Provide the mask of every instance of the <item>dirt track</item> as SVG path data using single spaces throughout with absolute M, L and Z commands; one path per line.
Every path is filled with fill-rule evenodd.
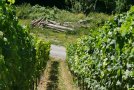
M 79 90 L 75 84 L 74 84 L 72 75 L 71 74 L 68 68 L 67 64 L 65 60 L 66 60 L 66 51 L 65 47 L 61 46 L 51 45 L 51 49 L 50 54 L 51 59 L 49 60 L 46 68 L 43 75 L 42 76 L 37 90 Z M 55 62 L 58 63 L 58 66 L 52 64 Z M 52 70 L 57 70 L 57 74 L 56 75 L 55 71 Z M 54 78 L 52 81 L 51 78 Z M 53 87 L 53 83 L 55 83 L 54 85 Z M 57 80 L 56 82 L 54 81 Z
M 51 57 L 64 60 L 66 59 L 66 51 L 65 47 L 61 46 L 51 45 L 50 57 Z

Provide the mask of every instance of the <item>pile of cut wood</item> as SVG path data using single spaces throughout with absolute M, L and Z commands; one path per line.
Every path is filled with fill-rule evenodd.
M 65 32 L 66 31 L 72 31 L 75 29 L 68 27 L 68 25 L 63 24 L 62 26 L 62 24 L 55 21 L 50 20 L 46 20 L 41 18 L 42 19 L 37 19 L 32 21 L 31 23 L 32 27 L 37 27 L 44 28 L 45 27 L 53 29 L 53 30 Z

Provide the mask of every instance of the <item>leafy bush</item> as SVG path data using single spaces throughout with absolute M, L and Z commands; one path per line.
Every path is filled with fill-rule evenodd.
M 23 3 L 25 4 L 23 4 L 19 6 L 18 5 L 16 11 L 17 13 L 16 14 L 18 18 L 23 19 L 29 18 L 29 13 L 30 15 L 32 6 L 29 4 Z
M 3 90 L 31 90 L 29 89 L 34 90 L 34 89 L 37 84 L 41 74 L 46 65 L 47 60 L 48 62 L 49 56 L 50 44 L 51 43 L 40 40 L 37 38 L 29 34 L 28 28 L 20 26 L 18 23 L 18 21 L 16 15 L 14 6 L 13 8 L 12 6 L 0 1 L 0 43 L 0 89 Z
M 31 19 L 36 19 L 41 18 L 48 19 L 52 19 L 52 20 L 57 18 L 55 14 L 57 14 L 60 10 L 54 7 L 55 8 L 51 8 L 43 7 L 38 5 L 32 6 L 29 4 L 23 4 L 21 5 L 16 7 L 17 12 L 16 10 L 17 13 L 16 15 L 17 15 L 19 19 L 28 19 L 26 18 Z
M 32 7 L 31 10 L 32 11 L 29 15 L 30 18 L 34 19 L 41 18 L 48 19 L 52 19 L 52 20 L 56 18 L 55 15 L 56 14 L 58 13 L 59 9 L 53 8 L 48 8 L 37 5 L 36 5 Z
M 126 90 L 134 87 L 134 38 L 134 7 L 132 7 L 127 13 L 118 15 L 119 16 L 115 16 L 115 18 L 111 20 L 106 22 L 104 26 L 97 31 L 92 32 L 89 36 L 85 36 L 82 38 L 78 39 L 77 43 L 73 45 L 69 45 L 67 49 L 67 61 L 71 71 L 74 75 L 81 79 L 83 79 L 85 84 L 82 84 L 88 86 L 87 90 L 91 89 L 92 90 Z

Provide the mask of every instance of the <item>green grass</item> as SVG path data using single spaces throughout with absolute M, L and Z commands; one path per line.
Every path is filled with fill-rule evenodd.
M 61 45 L 65 46 L 67 43 L 72 43 L 76 41 L 76 39 L 80 37 L 80 35 L 76 34 L 70 34 L 66 32 L 57 32 L 51 29 L 45 28 L 40 28 L 36 27 L 34 28 L 30 28 L 30 32 L 36 35 L 36 36 L 41 37 L 41 38 L 51 42 L 52 44 Z M 25 20 L 27 19 L 23 20 L 21 18 L 19 21 L 20 24 L 25 25 L 30 25 L 31 20 L 29 19 Z
M 63 45 L 64 46 L 68 43 L 72 43 L 76 41 L 76 39 L 80 36 L 75 35 L 71 35 L 66 33 L 60 32 L 56 32 L 51 29 L 45 29 L 37 28 L 38 27 L 31 29 L 31 33 L 35 33 L 34 34 L 36 33 L 37 36 L 44 38 L 44 39 L 49 41 L 53 44 L 58 45 Z
M 19 19 L 19 24 L 24 25 L 30 26 L 30 24 L 32 20 L 30 19 Z
M 75 29 L 75 31 L 73 32 L 56 32 L 51 29 L 45 28 L 40 28 L 36 27 L 34 28 L 30 28 L 30 32 L 36 34 L 36 35 L 41 37 L 45 39 L 50 41 L 53 44 L 63 45 L 65 46 L 66 44 L 75 42 L 77 38 L 81 37 L 81 36 L 90 34 L 91 32 L 91 30 L 95 30 L 100 26 L 107 20 L 111 19 L 114 16 L 101 13 L 92 12 L 87 16 L 86 16 L 82 13 L 74 13 L 64 10 L 57 9 L 56 7 L 50 8 L 46 7 L 42 7 L 38 5 L 32 6 L 29 4 L 24 4 L 16 7 L 17 11 L 17 15 L 19 18 L 19 23 L 23 25 L 27 25 L 30 26 L 31 21 L 34 19 L 40 18 L 44 18 L 49 20 L 53 20 L 62 24 L 65 22 L 70 22 L 69 26 Z M 82 20 L 87 21 L 84 23 L 77 23 Z

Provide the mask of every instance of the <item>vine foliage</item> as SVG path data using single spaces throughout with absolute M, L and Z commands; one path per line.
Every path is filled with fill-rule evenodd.
M 67 61 L 70 69 L 73 74 L 77 77 L 83 79 L 85 84 L 83 84 L 88 86 L 87 90 L 91 89 L 92 90 L 126 90 L 130 88 L 134 88 L 134 7 L 131 7 L 131 8 L 127 13 L 118 15 L 119 16 L 115 16 L 115 18 L 111 20 L 106 22 L 104 26 L 97 31 L 93 31 L 89 36 L 85 36 L 77 40 L 79 41 L 73 45 L 69 45 L 67 51 Z M 85 87 L 84 90 L 86 90 Z
M 41 39 L 37 38 L 34 36 L 29 34 L 28 28 L 25 26 L 23 26 L 23 27 L 18 24 L 18 18 L 17 20 L 15 9 L 11 4 L 14 3 L 14 0 L 9 0 L 10 2 L 10 4 L 8 4 L 4 1 L 0 1 L 0 44 L 0 90 L 33 90 L 35 89 L 37 85 L 43 70 L 45 70 L 44 69 L 49 58 L 50 43 L 48 42 L 42 41 Z

